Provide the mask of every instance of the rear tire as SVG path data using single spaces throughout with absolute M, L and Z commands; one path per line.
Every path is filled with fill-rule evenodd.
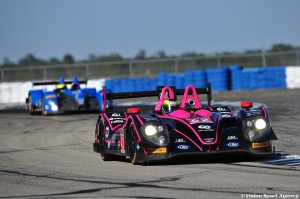
M 33 114 L 32 102 L 32 98 L 30 94 L 28 97 L 28 111 L 32 116 Z

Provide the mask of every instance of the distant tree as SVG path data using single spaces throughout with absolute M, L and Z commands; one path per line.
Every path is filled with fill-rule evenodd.
M 96 57 L 92 57 L 93 60 L 95 61 L 102 62 L 117 61 L 123 61 L 123 57 L 120 55 L 116 53 L 112 53 L 109 55 L 104 55 Z M 91 56 L 90 59 L 91 60 Z
M 225 51 L 220 54 L 222 55 L 226 55 L 224 56 L 228 55 L 232 55 L 237 54 L 235 52 Z
M 6 67 L 15 66 L 17 65 L 8 58 L 9 57 L 4 57 L 3 60 L 3 65 L 1 66 Z
M 59 64 L 61 64 L 61 61 L 57 58 L 54 57 L 50 59 L 48 63 L 52 65 Z
M 19 60 L 18 65 L 23 66 L 28 66 L 43 65 L 47 64 L 47 62 L 41 59 L 36 58 L 33 54 L 29 54 L 27 55 L 23 58 Z
M 198 56 L 196 52 L 186 52 L 182 54 L 181 57 L 194 57 Z
M 137 55 L 136 55 L 134 59 L 142 60 L 146 59 L 146 51 L 142 49 L 140 50 L 139 51 Z
M 294 47 L 292 45 L 288 44 L 274 44 L 269 51 L 270 52 L 285 51 L 289 51 L 294 50 Z
M 160 59 L 164 58 L 168 58 L 167 57 L 166 53 L 162 50 L 161 50 L 157 52 L 156 55 L 157 58 L 162 58 Z
M 92 62 L 97 60 L 97 56 L 95 54 L 91 53 L 88 58 L 89 59 L 87 60 Z
M 262 53 L 262 50 L 261 49 L 257 49 L 255 50 L 246 50 L 245 53 L 248 54 Z
M 74 64 L 75 62 L 73 56 L 70 54 L 66 54 L 63 59 L 63 63 L 66 64 Z

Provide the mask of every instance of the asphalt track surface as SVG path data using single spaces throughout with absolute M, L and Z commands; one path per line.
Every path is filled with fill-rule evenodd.
M 97 114 L 81 114 L 50 116 L 31 116 L 23 111 L 0 111 L 0 198 L 151 198 L 269 198 L 288 198 L 299 197 L 300 191 L 300 170 L 298 166 L 282 165 L 278 166 L 267 164 L 265 159 L 246 159 L 242 157 L 221 157 L 182 159 L 161 164 L 141 165 L 133 165 L 127 161 L 118 161 L 104 162 L 100 160 L 99 154 L 92 152 L 92 145 Z M 248 100 L 265 103 L 269 108 L 273 128 L 279 140 L 274 143 L 277 151 L 283 155 L 300 155 L 299 105 L 300 89 L 294 90 L 280 90 L 239 92 L 235 91 L 213 94 L 213 99 L 217 101 L 227 100 L 238 101 Z

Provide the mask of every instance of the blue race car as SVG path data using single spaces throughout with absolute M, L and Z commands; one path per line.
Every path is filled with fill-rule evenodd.
M 28 98 L 26 98 L 26 110 L 28 110 L 30 114 L 41 114 L 45 115 L 63 113 L 75 111 L 99 111 L 104 110 L 102 106 L 103 102 L 102 91 L 97 92 L 95 88 L 81 88 L 80 84 L 87 84 L 87 80 L 79 81 L 75 75 L 72 81 L 65 81 L 63 76 L 59 81 L 33 82 L 33 86 L 56 85 L 56 88 L 52 91 L 48 91 L 45 89 L 33 89 L 29 91 Z M 113 104 L 109 101 L 106 108 L 109 108 Z M 67 84 L 71 84 L 70 89 L 67 88 Z

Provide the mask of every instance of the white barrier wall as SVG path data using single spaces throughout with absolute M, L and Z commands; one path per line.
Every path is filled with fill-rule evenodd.
M 287 88 L 293 89 L 294 88 L 300 88 L 300 66 L 289 66 L 291 67 L 286 67 L 286 82 Z
M 28 96 L 28 92 L 32 89 L 32 83 L 33 82 L 30 81 L 26 82 L 22 82 L 4 83 L 0 83 L 0 104 L 25 104 L 25 100 Z M 104 86 L 105 80 L 106 79 L 96 79 L 92 80 L 88 80 L 87 87 L 94 88 L 98 91 Z M 50 85 L 46 86 L 35 86 L 34 89 L 44 89 L 50 91 L 54 90 L 55 89 L 55 85 Z M 81 86 L 84 87 L 84 85 Z

